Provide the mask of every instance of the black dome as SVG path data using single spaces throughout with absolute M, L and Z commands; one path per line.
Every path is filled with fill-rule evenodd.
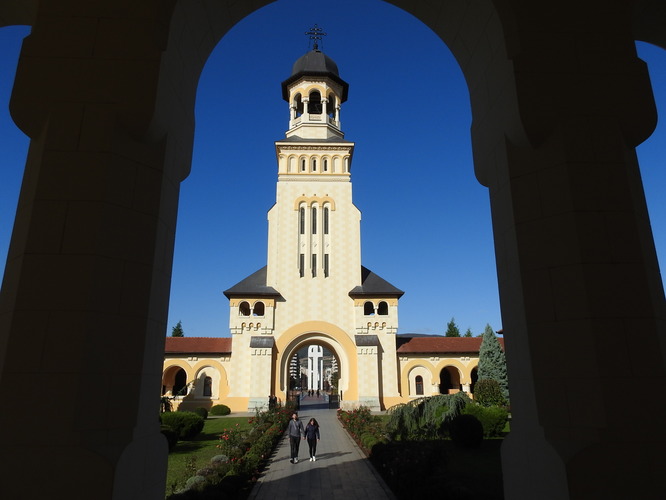
M 329 57 L 318 50 L 312 50 L 301 57 L 294 63 L 291 75 L 293 76 L 302 73 L 331 73 L 339 77 L 339 75 L 337 64 Z
M 347 98 L 348 84 L 340 78 L 337 65 L 334 61 L 319 50 L 312 50 L 299 58 L 293 65 L 291 76 L 282 83 L 282 90 L 283 98 L 288 101 L 289 97 L 288 92 L 288 86 L 301 77 L 309 75 L 314 76 L 324 76 L 329 78 L 341 85 L 343 89 L 341 100 L 343 103 Z

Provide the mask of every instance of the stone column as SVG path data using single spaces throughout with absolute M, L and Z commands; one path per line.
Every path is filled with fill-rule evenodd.
M 525 30 L 512 34 L 511 73 L 498 69 L 494 76 L 497 100 L 483 112 L 478 100 L 473 131 L 477 175 L 490 191 L 513 416 L 511 433 L 503 446 L 506 499 L 655 498 L 666 463 L 662 450 L 666 442 L 666 406 L 663 398 L 647 396 L 661 393 L 666 382 L 665 362 L 664 297 L 634 147 L 648 136 L 656 122 L 646 68 L 636 57 L 632 39 L 625 37 L 619 13 L 605 17 L 618 23 L 616 30 L 577 25 L 570 44 L 549 31 L 583 15 L 563 10 L 561 19 L 521 17 Z M 633 405 L 620 403 L 637 391 L 632 382 L 638 372 L 644 377 L 639 418 Z M 627 430 L 628 423 L 640 419 L 640 433 Z

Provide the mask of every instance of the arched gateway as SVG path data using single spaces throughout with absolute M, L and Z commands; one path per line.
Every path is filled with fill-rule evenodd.
M 22 50 L 11 102 L 12 118 L 32 140 L 0 298 L 0 414 L 5 429 L 40 426 L 41 412 L 14 412 L 39 400 L 41 407 L 54 408 L 48 440 L 40 433 L 6 433 L 0 452 L 6 478 L 0 493 L 5 498 L 73 498 L 154 499 L 163 498 L 166 445 L 155 420 L 155 395 L 160 385 L 179 184 L 188 174 L 191 160 L 196 82 L 211 51 L 229 28 L 268 1 L 196 0 L 62 1 L 6 0 L 0 3 L 0 25 L 26 24 L 34 27 Z M 427 24 L 451 48 L 468 82 L 473 117 L 472 136 L 476 176 L 489 189 L 513 410 L 512 432 L 503 445 L 505 497 L 509 499 L 658 498 L 663 492 L 666 403 L 660 396 L 642 399 L 641 432 L 627 437 L 627 423 L 636 419 L 635 405 L 618 405 L 618 395 L 633 394 L 638 383 L 643 394 L 660 394 L 666 380 L 665 301 L 635 151 L 654 129 L 656 115 L 647 67 L 636 55 L 635 39 L 666 46 L 666 12 L 663 0 L 530 2 L 521 0 L 391 0 Z M 323 155 L 308 165 L 306 150 L 289 156 L 280 168 L 339 172 L 350 164 L 347 156 Z M 305 200 L 294 215 L 327 214 L 334 215 L 323 191 Z M 35 482 L 28 464 L 45 451 L 52 459 Z M 294 121 L 306 115 L 309 89 L 294 97 Z M 246 316 L 246 333 L 233 338 L 263 337 L 253 316 Z M 283 261 L 304 271 L 310 264 L 297 253 Z M 330 95 L 320 92 L 323 118 L 337 120 L 323 101 Z M 316 297 L 284 297 L 311 304 Z M 434 91 L 445 91 L 446 82 L 433 82 Z M 122 401 L 118 399 L 119 371 L 123 382 Z M 383 325 L 377 314 L 369 327 Z M 317 260 L 318 273 L 327 266 Z

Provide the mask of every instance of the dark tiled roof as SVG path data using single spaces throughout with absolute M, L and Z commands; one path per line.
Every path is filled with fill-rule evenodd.
M 356 287 L 349 292 L 350 297 L 354 298 L 359 297 L 401 297 L 404 293 L 403 291 L 395 287 L 385 280 L 363 266 L 361 268 L 361 285 Z
M 405 354 L 414 353 L 478 353 L 482 341 L 482 337 L 397 337 L 397 352 Z M 498 338 L 501 347 L 504 349 L 504 338 Z
M 264 267 L 223 292 L 226 297 L 229 298 L 236 296 L 252 296 L 275 297 L 280 297 L 280 294 L 272 287 L 266 285 L 267 266 Z
M 165 350 L 165 354 L 189 353 L 214 354 L 231 353 L 232 339 L 230 338 L 191 337 L 166 337 Z
M 329 57 L 318 50 L 312 50 L 299 58 L 293 65 L 291 76 L 282 83 L 282 92 L 284 100 L 288 100 L 288 86 L 302 76 L 322 76 L 327 77 L 338 83 L 342 86 L 342 94 L 340 97 L 342 102 L 346 101 L 348 92 L 348 84 L 340 78 L 337 64 Z

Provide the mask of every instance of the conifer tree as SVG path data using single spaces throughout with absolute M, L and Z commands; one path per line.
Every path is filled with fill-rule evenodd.
M 448 323 L 447 324 L 447 329 L 445 335 L 447 337 L 460 337 L 460 331 L 458 327 L 455 323 L 455 318 L 452 318 L 450 322 Z
M 465 337 L 473 337 L 473 335 L 471 329 L 472 328 L 468 328 L 465 333 L 464 336 Z
M 509 401 L 508 380 L 505 355 L 491 326 L 487 323 L 484 333 L 479 353 L 478 376 L 479 380 L 484 379 L 491 379 L 497 381 L 502 391 L 504 398 Z
M 172 331 L 171 336 L 174 337 L 184 337 L 184 332 L 183 330 L 181 321 L 177 321 L 179 322 L 172 328 Z

